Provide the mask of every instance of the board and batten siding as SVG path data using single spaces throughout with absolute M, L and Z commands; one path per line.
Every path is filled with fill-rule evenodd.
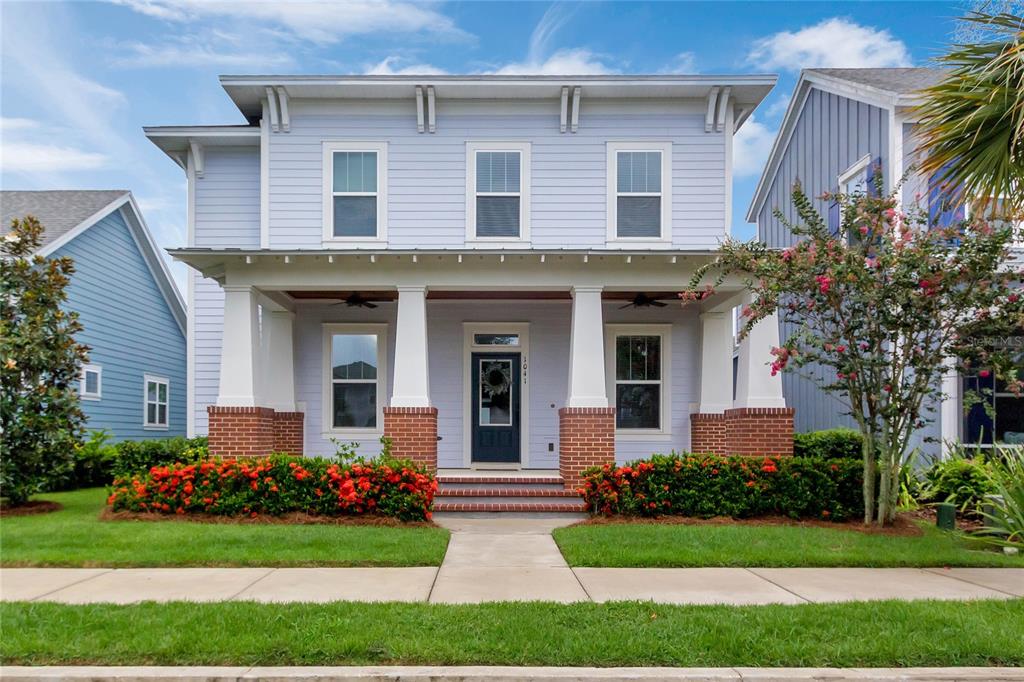
M 185 338 L 142 253 L 120 210 L 116 210 L 54 252 L 53 257 L 68 256 L 74 260 L 75 270 L 68 288 L 67 309 L 78 312 L 83 329 L 76 339 L 90 347 L 89 363 L 102 366 L 101 400 L 81 400 L 88 430 L 107 429 L 115 440 L 155 438 L 186 435 L 186 391 Z M 169 423 L 166 429 L 144 428 L 144 377 L 147 373 L 169 379 Z
M 395 248 L 462 248 L 466 242 L 466 142 L 494 140 L 532 143 L 531 242 L 536 248 L 604 248 L 607 234 L 607 141 L 672 141 L 673 245 L 677 248 L 714 248 L 725 234 L 726 169 L 724 133 L 704 133 L 704 106 L 695 103 L 603 102 L 584 100 L 578 133 L 560 133 L 558 102 L 445 102 L 438 102 L 436 133 L 417 133 L 413 102 L 321 102 L 291 100 L 291 132 L 269 135 L 269 224 L 271 248 L 319 248 L 322 243 L 322 141 L 388 141 L 388 246 Z
M 567 399 L 571 305 L 568 301 L 531 303 L 431 301 L 427 307 L 430 391 L 431 401 L 438 409 L 438 466 L 444 468 L 464 467 L 463 421 L 464 417 L 464 375 L 467 370 L 464 352 L 464 323 L 529 322 L 529 407 L 529 468 L 558 469 L 558 409 L 564 406 Z M 323 368 L 322 331 L 325 323 L 383 323 L 387 325 L 387 395 L 393 387 L 395 303 L 383 303 L 375 310 L 311 304 L 299 304 L 295 322 L 296 398 L 305 415 L 305 451 L 307 455 L 333 455 L 335 448 L 322 424 L 322 391 L 327 369 Z M 606 323 L 635 324 L 654 323 L 671 324 L 672 389 L 672 437 L 654 441 L 622 436 L 616 439 L 616 457 L 620 463 L 659 452 L 686 449 L 689 444 L 689 415 L 699 393 L 699 322 L 695 313 L 674 308 L 619 311 L 619 303 L 604 305 Z M 379 444 L 370 437 L 360 440 L 359 454 L 370 455 L 379 451 Z

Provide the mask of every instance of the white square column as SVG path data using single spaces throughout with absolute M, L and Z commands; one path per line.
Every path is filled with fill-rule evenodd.
M 733 407 L 733 320 L 730 312 L 705 312 L 700 314 L 702 339 L 701 344 L 700 393 L 699 413 L 721 413 Z
M 256 293 L 250 285 L 224 285 L 224 311 L 219 386 L 217 406 L 248 407 L 257 406 L 257 360 L 260 356 L 258 319 L 257 314 L 258 306 Z
M 421 285 L 415 286 L 398 286 L 398 294 L 393 391 L 390 403 L 390 407 L 430 407 L 429 390 L 427 331 L 425 308 L 426 287 Z
M 275 310 L 264 308 L 262 318 L 261 356 L 266 359 L 263 369 L 263 383 L 259 389 L 260 404 L 280 412 L 296 412 L 294 366 L 293 333 L 294 313 L 286 310 Z
M 607 408 L 609 404 L 606 389 L 603 318 L 601 292 L 601 286 L 579 286 L 572 289 L 573 297 L 570 348 L 568 407 Z
M 777 313 L 773 313 L 757 323 L 740 343 L 736 383 L 735 408 L 785 408 L 781 372 L 772 377 L 770 366 L 773 358 L 771 349 L 780 346 L 779 319 Z

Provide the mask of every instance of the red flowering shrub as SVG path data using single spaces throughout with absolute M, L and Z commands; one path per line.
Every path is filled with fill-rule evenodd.
M 264 458 L 211 459 L 198 463 L 154 466 L 145 474 L 115 479 L 108 505 L 115 511 L 155 512 L 172 514 L 203 513 L 228 516 L 265 514 L 276 516 L 291 512 L 328 516 L 375 514 L 410 521 L 429 520 L 437 483 L 433 476 L 411 462 L 384 458 L 343 463 L 321 458 L 308 458 L 285 455 L 272 455 Z
M 862 513 L 862 465 L 859 459 L 820 459 L 795 457 L 773 458 L 728 457 L 671 453 L 621 466 L 607 465 L 586 471 L 580 492 L 592 514 L 656 516 L 669 514 L 700 517 L 727 516 L 739 518 L 776 514 L 797 518 L 818 518 L 841 520 Z

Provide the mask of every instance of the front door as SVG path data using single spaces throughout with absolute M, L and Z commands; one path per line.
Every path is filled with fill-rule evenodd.
M 521 426 L 521 406 L 520 353 L 515 353 L 471 353 L 472 439 L 472 461 L 482 463 L 516 463 L 520 461 Z

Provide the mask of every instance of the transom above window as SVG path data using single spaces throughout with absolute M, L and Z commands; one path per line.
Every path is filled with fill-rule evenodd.
M 494 241 L 521 241 L 527 238 L 529 219 L 529 145 L 524 143 L 471 143 L 467 144 L 467 238 Z
M 324 240 L 362 241 L 384 239 L 386 220 L 386 143 L 356 143 L 324 142 Z
M 515 347 L 520 345 L 520 339 L 519 334 L 511 333 L 506 334 L 494 333 L 476 333 L 473 337 L 473 345 L 478 346 L 494 346 Z
M 634 240 L 659 241 L 667 239 L 670 233 L 668 225 L 671 205 L 670 159 L 672 143 L 641 142 L 635 143 L 608 143 L 608 162 L 609 240 Z

